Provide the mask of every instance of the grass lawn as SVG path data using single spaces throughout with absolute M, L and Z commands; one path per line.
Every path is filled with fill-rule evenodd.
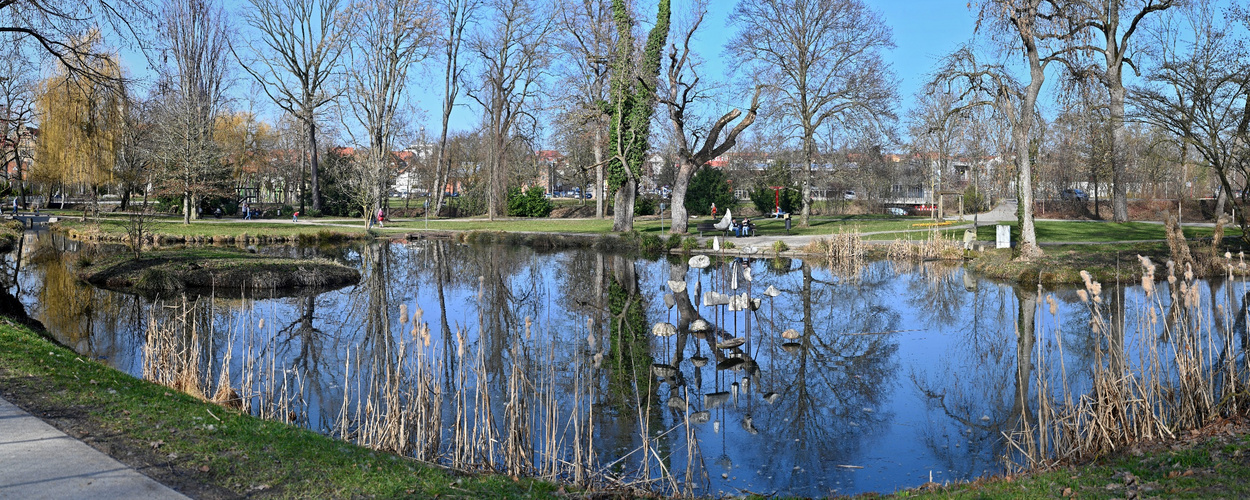
M 0 389 L 6 399 L 76 436 L 93 441 L 121 461 L 144 466 L 149 475 L 194 497 L 224 498 L 243 497 L 282 498 L 553 498 L 559 486 L 551 483 L 493 475 L 469 476 L 387 453 L 373 451 L 283 423 L 267 421 L 211 404 L 165 387 L 137 379 L 51 343 L 26 328 L 0 316 Z
M 1086 464 L 1008 478 L 996 478 L 946 487 L 923 488 L 896 493 L 894 498 L 1005 499 L 1028 498 L 1250 498 L 1250 460 L 1250 436 L 1244 423 L 1216 423 L 1200 432 L 1188 434 L 1173 442 L 1137 444 L 1122 453 Z
M 154 220 L 150 228 L 150 233 L 180 236 L 213 236 L 217 235 L 236 236 L 244 234 L 254 235 L 287 236 L 305 234 L 316 234 L 327 231 L 348 234 L 362 234 L 366 232 L 362 222 L 347 220 L 333 220 L 335 225 L 326 225 L 275 220 L 268 222 L 227 221 L 212 219 L 193 221 L 189 224 L 183 224 L 181 218 L 163 218 Z M 119 218 L 102 218 L 99 222 L 98 229 L 104 233 L 125 235 L 127 220 Z M 80 222 L 78 218 L 62 219 L 58 224 L 63 228 L 89 232 L 96 227 L 92 222 Z
M 1052 242 L 1116 242 L 1146 240 L 1166 240 L 1165 227 L 1161 224 L 1138 222 L 1117 223 L 1109 222 L 1079 221 L 1036 221 L 1035 226 L 1039 243 Z M 1183 227 L 1184 234 L 1189 238 L 1210 237 L 1213 233 L 1213 227 L 1191 227 Z M 978 227 L 978 240 L 995 240 L 995 229 L 993 225 Z M 1240 229 L 1234 226 L 1225 227 L 1225 237 L 1240 236 Z M 1006 223 L 1013 227 L 1013 233 L 1018 233 L 1018 222 Z

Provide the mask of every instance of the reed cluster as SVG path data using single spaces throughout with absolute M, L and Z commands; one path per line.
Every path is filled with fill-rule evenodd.
M 892 242 L 887 249 L 887 258 L 892 261 L 946 260 L 962 260 L 964 256 L 962 246 L 952 238 L 943 236 L 937 229 L 929 229 L 926 239 L 914 241 L 897 239 Z
M 1089 313 L 1088 333 L 1094 341 L 1092 379 L 1083 394 L 1076 395 L 1075 378 L 1065 365 L 1063 337 L 1057 317 L 1049 332 L 1039 334 L 1038 348 L 1020 355 L 1032 357 L 1019 362 L 1036 365 L 1032 382 L 1036 396 L 1035 409 L 1022 408 L 1016 429 L 1006 435 L 1012 451 L 1008 463 L 1021 468 L 1043 467 L 1096 457 L 1142 440 L 1168 438 L 1212 424 L 1224 418 L 1245 414 L 1250 397 L 1247 387 L 1247 357 L 1246 310 L 1247 293 L 1238 311 L 1231 299 L 1236 284 L 1232 257 L 1226 253 L 1224 261 L 1227 275 L 1225 300 L 1216 304 L 1214 289 L 1205 301 L 1190 263 L 1182 266 L 1169 261 L 1163 273 L 1149 258 L 1140 257 L 1142 295 L 1123 307 L 1134 314 L 1116 313 L 1110 302 L 1127 300 L 1123 291 L 1108 297 L 1100 284 L 1083 271 L 1084 287 L 1077 292 Z M 1053 317 L 1056 310 L 1054 295 L 1044 296 Z
M 599 489 L 636 489 L 672 491 L 688 485 L 670 474 L 657 442 L 674 428 L 657 436 L 649 429 L 652 390 L 644 387 L 637 390 L 641 447 L 613 464 L 602 464 L 595 447 L 597 406 L 604 404 L 599 386 L 602 376 L 596 355 L 583 353 L 570 362 L 555 342 L 530 341 L 536 327 L 527 317 L 523 331 L 509 334 L 508 363 L 503 372 L 495 371 L 486 343 L 461 327 L 443 341 L 433 337 L 421 310 L 399 306 L 399 328 L 390 343 L 375 337 L 346 349 L 330 390 L 312 379 L 327 375 L 310 372 L 306 364 L 289 356 L 284 343 L 298 333 L 271 320 L 241 318 L 225 321 L 215 315 L 213 297 L 155 303 L 147 322 L 142 375 L 147 379 L 264 418 L 313 428 L 358 445 L 443 464 L 459 470 L 544 478 Z M 647 384 L 648 374 L 641 374 L 637 382 Z M 687 421 L 684 433 L 694 437 Z

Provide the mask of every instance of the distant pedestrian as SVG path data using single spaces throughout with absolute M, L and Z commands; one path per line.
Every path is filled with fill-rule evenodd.
M 298 222 L 299 211 L 294 211 L 293 213 L 293 217 L 292 221 L 294 222 Z
M 382 208 L 379 208 L 376 215 L 378 227 L 384 227 L 383 220 L 384 222 L 384 213 Z
M 715 219 L 717 215 L 717 208 L 714 202 L 711 205 L 711 215 L 713 219 Z
M 251 213 L 250 206 L 248 203 L 244 203 L 242 207 L 245 215 L 244 219 L 247 220 L 251 220 Z
M 13 210 L 13 215 L 18 215 L 19 201 L 17 197 L 16 196 L 13 200 L 12 206 Z

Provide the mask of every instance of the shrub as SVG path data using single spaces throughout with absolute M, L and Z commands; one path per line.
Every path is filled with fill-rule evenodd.
M 690 215 L 709 215 L 712 203 L 717 206 L 719 215 L 723 213 L 737 204 L 725 173 L 717 168 L 703 167 L 695 174 L 690 182 L 686 195 L 684 205 Z
M 666 249 L 663 242 L 659 236 L 652 234 L 641 235 L 640 246 L 643 251 L 649 253 L 657 253 Z
M 672 234 L 666 242 L 666 248 L 671 249 L 681 247 L 682 243 L 683 243 L 681 234 Z
M 547 217 L 554 207 L 546 197 L 544 189 L 540 187 L 533 187 L 523 193 L 520 187 L 508 187 L 507 196 L 507 212 L 509 216 L 530 217 Z
M 696 237 L 691 236 L 681 240 L 681 247 L 684 251 L 688 253 L 693 250 L 699 247 L 699 243 Z
M 776 240 L 772 246 L 772 250 L 776 253 L 780 253 L 789 250 L 788 246 L 785 242 L 781 240 Z

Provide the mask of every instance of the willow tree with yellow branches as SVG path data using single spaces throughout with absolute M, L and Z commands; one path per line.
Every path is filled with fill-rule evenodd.
M 48 186 L 50 193 L 57 188 L 65 194 L 76 193 L 90 196 L 91 203 L 84 205 L 83 218 L 97 215 L 100 188 L 110 182 L 116 159 L 126 105 L 116 55 L 101 57 L 99 33 L 90 33 L 77 42 L 81 52 L 95 54 L 92 58 L 79 61 L 79 65 L 89 65 L 92 72 L 109 78 L 90 78 L 68 65 L 58 62 L 51 75 L 40 83 L 36 100 L 36 108 L 40 124 L 40 132 L 36 141 L 36 161 L 31 172 L 32 181 Z

